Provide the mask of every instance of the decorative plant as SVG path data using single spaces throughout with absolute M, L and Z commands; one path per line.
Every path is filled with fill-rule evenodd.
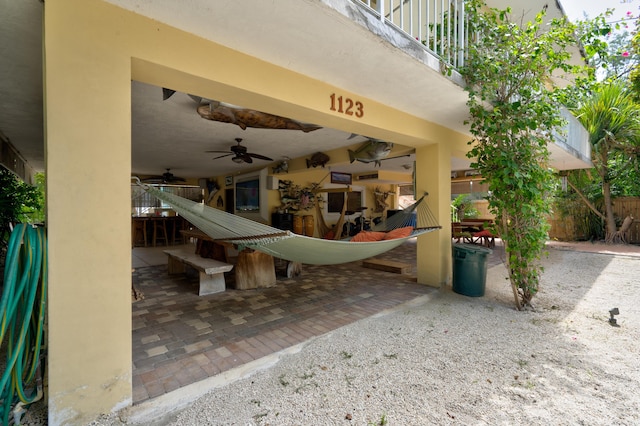
M 477 217 L 479 213 L 477 209 L 472 205 L 473 198 L 468 194 L 460 194 L 452 201 L 451 206 L 454 208 L 452 220 L 455 222 L 464 220 L 466 218 L 473 218 Z
M 577 70 L 569 65 L 570 55 L 566 49 L 571 45 L 575 45 L 574 28 L 568 21 L 555 19 L 545 21 L 545 9 L 537 14 L 533 22 L 518 24 L 510 20 L 510 10 L 488 9 L 482 1 L 472 0 L 467 3 L 467 12 L 474 37 L 469 46 L 465 67 L 461 71 L 466 81 L 470 114 L 469 124 L 475 139 L 469 157 L 473 159 L 472 167 L 480 172 L 492 193 L 489 203 L 490 210 L 495 214 L 497 231 L 505 244 L 507 267 L 517 309 L 530 305 L 538 290 L 542 268 L 540 261 L 547 237 L 548 226 L 546 219 L 550 210 L 549 197 L 553 175 L 548 167 L 549 152 L 546 145 L 552 142 L 551 136 L 562 124 L 555 89 L 550 80 L 552 73 L 573 73 Z
M 22 222 L 31 223 L 40 223 L 44 221 L 44 175 L 40 174 L 36 175 L 37 186 L 29 185 L 18 179 L 13 173 L 0 166 L 0 248 L 4 249 L 8 240 L 10 232 L 10 224 L 14 224 Z
M 627 233 L 635 217 L 630 215 L 625 218 L 620 226 L 616 223 L 613 207 L 612 195 L 615 191 L 616 184 L 625 184 L 622 172 L 637 169 L 640 162 L 640 108 L 633 98 L 633 92 L 627 89 L 623 83 L 618 81 L 597 85 L 589 98 L 584 99 L 575 111 L 578 118 L 589 132 L 591 147 L 591 156 L 602 196 L 604 212 L 595 205 L 582 190 L 575 185 L 572 179 L 567 179 L 568 184 L 594 213 L 605 223 L 605 242 L 610 243 L 626 243 Z M 637 187 L 637 180 L 630 186 Z
M 316 189 L 312 186 L 308 187 L 301 187 L 303 186 L 293 184 L 291 180 L 281 180 L 279 186 L 281 202 L 280 210 L 287 211 L 306 211 L 315 207 L 316 198 L 313 190 Z

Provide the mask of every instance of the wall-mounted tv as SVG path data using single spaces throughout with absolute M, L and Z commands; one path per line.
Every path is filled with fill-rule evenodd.
M 254 212 L 260 212 L 260 182 L 259 178 L 257 178 L 236 183 L 236 195 L 235 197 L 236 211 L 241 213 Z
M 235 214 L 244 217 L 261 222 L 268 222 L 268 197 L 266 185 L 266 181 L 268 173 L 268 169 L 266 168 L 261 170 L 241 175 L 236 176 L 234 184 L 235 196 Z

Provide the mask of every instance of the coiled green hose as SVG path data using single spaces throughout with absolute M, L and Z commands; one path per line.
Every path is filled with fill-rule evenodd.
M 42 383 L 36 375 L 39 364 L 43 341 L 46 300 L 47 270 L 46 234 L 44 228 L 37 228 L 27 224 L 18 224 L 14 229 L 9 240 L 4 273 L 4 287 L 0 304 L 0 347 L 6 358 L 5 370 L 0 379 L 0 401 L 2 424 L 9 425 L 9 416 L 13 406 L 31 404 L 42 397 Z

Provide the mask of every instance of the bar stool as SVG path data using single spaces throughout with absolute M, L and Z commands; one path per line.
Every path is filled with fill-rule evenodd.
M 136 246 L 136 244 L 139 240 L 140 234 L 142 237 L 143 246 L 146 247 L 148 246 L 147 227 L 147 218 L 142 218 L 137 217 L 132 219 L 132 248 Z
M 182 234 L 180 231 L 187 231 L 193 229 L 193 225 L 189 222 L 183 217 L 178 217 L 178 221 L 175 223 L 178 229 L 176 237 L 176 240 L 181 242 L 181 244 L 185 244 L 190 243 L 191 238 Z
M 183 238 L 180 232 L 183 228 L 183 220 L 181 216 L 172 217 L 171 224 L 172 222 L 171 231 L 171 235 L 172 245 L 176 245 L 178 241 L 182 242 Z
M 169 244 L 167 228 L 166 223 L 166 218 L 162 217 L 156 217 L 151 219 L 153 226 L 153 245 L 155 248 L 159 241 L 163 241 L 165 246 Z

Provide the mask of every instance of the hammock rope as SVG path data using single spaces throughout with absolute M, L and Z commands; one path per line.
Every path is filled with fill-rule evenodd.
M 423 208 L 419 208 L 428 194 L 425 193 L 411 205 L 405 209 L 395 214 L 371 228 L 374 231 L 381 231 L 386 232 L 403 227 L 412 226 L 417 229 L 428 229 L 434 226 L 438 227 L 436 218 L 431 211 L 425 204 Z M 422 224 L 421 227 L 417 225 Z
M 414 229 L 410 236 L 374 242 L 349 242 L 349 240 L 327 240 L 299 235 L 216 209 L 155 188 L 140 182 L 137 178 L 133 177 L 144 190 L 172 207 L 176 212 L 214 240 L 236 244 L 239 250 L 246 248 L 257 250 L 281 259 L 309 264 L 325 265 L 346 263 L 364 259 L 378 255 L 401 245 L 408 239 L 441 228 L 423 201 L 424 196 L 411 207 L 399 212 L 380 224 L 387 231 L 401 227 L 408 223 L 417 223 L 413 213 L 422 202 L 426 215 L 420 215 L 423 209 L 418 209 L 418 220 L 422 227 Z M 432 222 L 422 222 L 430 218 Z

